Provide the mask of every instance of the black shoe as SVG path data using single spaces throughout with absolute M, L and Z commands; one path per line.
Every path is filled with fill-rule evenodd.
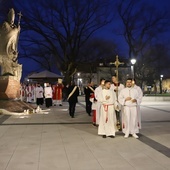
M 74 118 L 74 116 L 70 116 L 73 118 Z
M 93 123 L 93 126 L 96 126 L 96 123 Z
M 106 138 L 106 135 L 101 136 L 104 138 Z
M 59 106 L 62 106 L 62 104 L 59 104 Z
M 88 113 L 89 116 L 92 116 L 90 115 L 92 114 Z
M 113 138 L 116 137 L 112 135 L 108 137 Z

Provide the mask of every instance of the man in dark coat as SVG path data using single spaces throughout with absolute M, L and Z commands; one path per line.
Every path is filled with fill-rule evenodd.
M 85 96 L 86 108 L 86 112 L 87 112 L 89 116 L 91 116 L 92 106 L 92 101 L 91 103 L 90 98 L 93 94 L 94 96 L 94 91 L 95 89 L 94 84 L 95 83 L 91 82 L 88 84 L 89 85 L 85 87 L 84 90 Z
M 76 86 L 74 82 L 71 82 L 71 84 L 68 88 L 68 98 L 67 99 L 69 103 L 69 113 L 72 118 L 74 118 L 74 116 L 76 104 L 78 101 L 79 90 L 78 86 Z

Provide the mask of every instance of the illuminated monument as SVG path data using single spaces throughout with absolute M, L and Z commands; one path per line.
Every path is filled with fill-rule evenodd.
M 19 15 L 18 25 L 15 25 L 14 20 L 15 22 L 15 13 L 14 9 L 10 9 L 9 14 L 8 12 L 8 17 L 7 21 L 4 21 L 0 26 L 0 88 L 0 99 L 14 99 L 19 97 L 20 81 L 22 73 L 22 65 L 18 64 L 18 42 L 20 30 L 20 25 L 21 13 L 17 14 Z

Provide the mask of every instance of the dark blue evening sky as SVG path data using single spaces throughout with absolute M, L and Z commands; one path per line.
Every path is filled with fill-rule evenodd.
M 105 27 L 104 27 L 97 31 L 94 35 L 95 36 L 106 39 L 113 40 L 118 46 L 119 54 L 125 57 L 126 59 L 127 55 L 128 47 L 126 42 L 125 41 L 123 36 L 116 33 L 116 30 L 119 30 L 122 25 L 121 21 L 120 20 L 115 18 L 112 23 Z M 167 23 L 170 23 L 170 0 L 143 0 L 152 6 L 155 6 L 158 10 L 162 10 L 167 11 L 167 16 L 166 21 L 167 19 Z M 170 43 L 170 28 L 169 26 L 169 30 L 164 33 L 161 34 L 158 41 L 161 43 L 166 42 L 166 43 Z M 169 49 L 170 51 L 170 48 Z
M 128 47 L 125 41 L 123 36 L 119 35 L 118 34 L 117 30 L 119 30 L 122 26 L 122 24 L 120 20 L 119 20 L 116 15 L 115 17 L 112 22 L 112 23 L 102 28 L 96 32 L 95 33 L 93 36 L 94 37 L 99 37 L 104 39 L 113 40 L 113 42 L 117 44 L 118 50 L 118 54 L 126 58 L 127 56 L 128 51 Z M 159 9 L 164 10 L 169 12 L 166 19 L 168 24 L 169 22 L 170 24 L 170 0 L 143 0 L 143 2 L 145 2 L 152 6 L 155 6 L 159 11 Z M 33 71 L 38 71 L 40 70 L 40 66 L 32 60 L 28 59 L 21 58 L 19 61 L 22 65 L 23 63 L 23 73 L 24 77 L 28 74 Z M 170 31 L 166 31 L 168 32 L 162 34 L 157 41 L 161 42 L 170 43 Z M 15 4 L 16 1 L 19 2 L 22 2 L 22 4 L 28 4 L 31 2 L 28 0 L 18 0 L 12 2 Z M 22 19 L 21 21 L 21 30 L 22 28 Z M 24 10 L 23 12 L 21 8 L 21 12 L 24 13 Z M 115 59 L 115 56 L 113 56 L 113 59 Z M 22 36 L 22 32 L 21 35 L 19 36 Z M 18 12 L 20 11 L 15 11 Z M 127 0 L 126 2 L 128 2 Z

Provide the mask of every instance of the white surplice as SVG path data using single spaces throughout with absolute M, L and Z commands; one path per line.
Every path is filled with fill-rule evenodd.
M 118 87 L 118 95 L 119 95 L 121 90 L 125 88 L 123 84 L 119 83 L 121 84 L 118 84 L 118 86 L 113 83 L 112 85 L 111 83 L 111 89 L 116 90 Z
M 43 98 L 43 90 L 44 92 L 43 87 L 39 86 L 35 88 L 35 97 L 38 98 Z
M 129 88 L 127 87 L 121 91 L 118 97 L 120 104 L 125 107 L 124 108 L 122 114 L 122 125 L 123 133 L 125 133 L 127 135 L 132 134 L 139 133 L 139 119 L 137 109 L 137 105 L 139 105 L 141 101 L 139 97 L 138 91 L 134 88 Z M 134 103 L 132 103 L 132 100 L 126 101 L 124 100 L 128 97 L 132 97 L 130 98 L 135 99 L 138 101 Z
M 120 94 L 121 90 L 125 88 L 123 84 L 119 83 L 121 84 L 118 84 L 118 86 L 113 83 L 112 85 L 111 83 L 111 89 L 113 89 L 116 95 L 116 99 L 118 100 L 118 95 Z M 118 103 L 118 108 L 115 110 L 120 111 L 121 111 L 122 108 L 120 103 Z M 122 112 L 118 113 L 121 114 L 121 113 Z M 118 92 L 117 90 L 118 88 Z
M 52 98 L 52 88 L 49 86 L 48 86 L 44 88 L 44 94 L 45 98 Z
M 98 131 L 98 135 L 115 136 L 115 132 L 117 131 L 116 124 L 116 119 L 115 108 L 114 108 L 116 104 L 116 97 L 114 91 L 110 89 L 103 89 L 101 93 L 101 96 L 100 94 L 98 99 L 100 103 L 101 101 L 101 113 L 99 123 Z M 107 100 L 106 101 L 106 96 L 110 96 L 111 97 Z

